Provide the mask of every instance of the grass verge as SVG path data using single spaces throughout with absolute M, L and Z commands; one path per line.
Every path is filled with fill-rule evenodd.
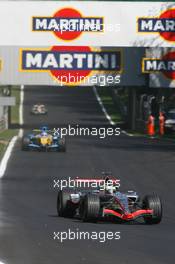
M 100 97 L 107 112 L 111 118 L 113 122 L 117 123 L 121 123 L 123 121 L 122 118 L 122 117 L 118 108 L 113 101 L 111 94 L 109 90 L 110 89 L 112 88 L 108 87 L 98 87 L 97 90 Z
M 14 136 L 18 134 L 18 129 L 8 129 L 6 130 L 0 131 L 0 160 L 1 160 L 6 149 L 10 141 Z M 19 114 L 20 96 L 20 87 L 18 86 L 13 86 L 11 96 L 16 97 L 16 105 L 12 107 L 11 108 L 11 124 L 19 124 Z
M 13 86 L 12 89 L 11 96 L 16 98 L 16 105 L 11 107 L 11 123 L 14 124 L 19 124 L 19 114 L 20 98 L 20 87 L 18 86 Z

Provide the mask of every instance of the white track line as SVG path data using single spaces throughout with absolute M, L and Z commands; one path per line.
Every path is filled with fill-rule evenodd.
M 103 112 L 106 118 L 109 122 L 111 125 L 115 125 L 115 123 L 111 118 L 107 112 L 101 99 L 99 95 L 95 86 L 93 88 L 94 93 L 99 104 L 100 105 Z
M 14 136 L 11 140 L 8 146 L 2 159 L 0 165 L 0 178 L 2 178 L 4 176 L 7 166 L 8 161 L 10 157 L 15 144 L 18 138 L 18 136 Z
M 134 137 L 134 135 L 125 131 L 126 130 L 121 130 L 122 133 L 128 136 L 133 137 Z
M 95 86 L 93 88 L 94 93 L 99 104 L 100 105 L 103 112 L 105 116 L 111 125 L 115 125 L 116 124 L 111 118 L 107 112 L 107 111 L 99 95 Z M 126 135 L 132 137 L 130 136 L 134 136 L 133 135 L 123 130 L 121 130 L 121 134 L 122 133 Z
M 7 167 L 8 161 L 10 157 L 16 142 L 20 136 L 21 138 L 23 134 L 23 130 L 22 127 L 19 131 L 18 136 L 14 136 L 11 140 L 8 146 L 2 159 L 0 163 L 0 177 L 1 179 L 4 175 Z M 20 95 L 20 99 L 19 116 L 19 124 L 22 125 L 23 125 L 23 109 L 24 93 L 24 87 L 25 86 L 21 85 Z M 1 264 L 1 261 L 0 263 Z

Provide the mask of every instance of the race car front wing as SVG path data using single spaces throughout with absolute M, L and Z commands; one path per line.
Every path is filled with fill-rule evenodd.
M 148 215 L 152 216 L 153 214 L 153 210 L 149 209 L 144 209 L 138 210 L 132 213 L 124 213 L 122 214 L 111 209 L 103 209 L 103 216 L 109 216 L 111 215 L 126 221 L 135 220 L 137 218 L 145 216 L 150 216 Z

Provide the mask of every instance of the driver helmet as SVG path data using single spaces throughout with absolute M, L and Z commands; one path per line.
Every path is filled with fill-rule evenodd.
M 116 185 L 112 183 L 109 181 L 108 180 L 105 184 L 105 191 L 110 194 L 112 194 L 116 192 L 117 190 L 117 189 Z
M 105 183 L 105 191 L 108 193 L 112 194 L 118 190 L 118 187 L 113 180 L 113 177 L 111 172 L 102 172 L 103 177 L 104 175 Z

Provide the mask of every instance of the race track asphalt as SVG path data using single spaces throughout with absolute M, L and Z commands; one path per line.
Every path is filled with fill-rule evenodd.
M 116 263 L 123 264 L 127 263 L 160 264 L 174 264 L 175 249 L 175 208 L 174 203 L 175 169 L 175 143 L 168 141 L 152 140 L 144 138 L 122 136 L 103 139 L 92 137 L 72 137 L 67 139 L 67 153 L 22 152 L 20 148 L 20 140 L 16 143 L 5 174 L 0 181 L 0 260 L 7 264 L 53 264 L 58 263 L 69 264 L 111 264 Z M 162 198 L 164 210 L 162 224 L 149 226 L 141 224 L 124 225 L 112 223 L 83 223 L 76 219 L 58 218 L 56 210 L 57 189 L 53 187 L 53 180 L 79 176 L 84 177 L 93 177 L 100 174 L 104 170 L 109 170 L 120 179 L 122 188 L 136 190 L 141 194 L 158 193 Z M 39 87 L 25 87 L 24 100 L 24 126 L 27 131 L 45 124 L 51 127 L 70 124 L 92 125 L 106 125 L 107 122 L 98 104 L 91 88 Z M 58 239 L 53 240 L 54 232 L 68 231 L 69 228 L 73 231 L 120 232 L 121 240 L 109 240 L 104 243 L 90 240 L 73 240 L 60 243 Z M 30 116 L 31 105 L 38 102 L 48 105 L 48 115 L 43 117 Z

